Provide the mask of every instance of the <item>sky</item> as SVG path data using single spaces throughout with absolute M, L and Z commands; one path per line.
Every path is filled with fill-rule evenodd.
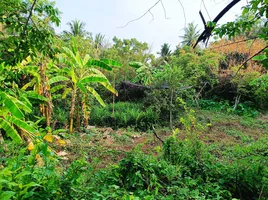
M 181 40 L 180 36 L 184 33 L 183 29 L 185 26 L 185 18 L 187 24 L 193 22 L 198 25 L 198 30 L 203 31 L 204 27 L 199 14 L 199 10 L 201 10 L 207 22 L 208 21 L 213 20 L 216 16 L 231 0 L 180 0 L 184 8 L 186 17 L 184 17 L 183 10 L 178 0 L 162 0 L 166 11 L 166 17 L 163 7 L 159 2 L 151 11 L 154 17 L 153 21 L 150 12 L 142 18 L 122 28 L 126 23 L 141 16 L 151 7 L 155 4 L 157 0 L 55 0 L 57 8 L 62 12 L 61 17 L 61 25 L 55 29 L 59 33 L 64 30 L 68 30 L 67 22 L 77 19 L 86 23 L 85 29 L 94 34 L 101 33 L 105 35 L 105 38 L 112 42 L 112 38 L 115 36 L 122 39 L 137 38 L 139 41 L 146 42 L 150 45 L 153 53 L 158 52 L 163 44 L 166 43 L 170 44 L 172 49 L 175 49 Z M 234 6 L 218 23 L 221 24 L 234 20 L 241 12 L 241 7 L 246 6 L 246 0 L 242 0 Z

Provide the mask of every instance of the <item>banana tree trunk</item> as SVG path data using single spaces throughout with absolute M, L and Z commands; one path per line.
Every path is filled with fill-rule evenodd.
M 69 130 L 71 134 L 73 131 L 73 123 L 74 119 L 73 121 L 75 108 L 76 94 L 76 86 L 74 86 L 72 93 L 71 107 L 70 114 L 70 125 Z
M 40 69 L 41 83 L 41 85 L 39 87 L 39 95 L 41 95 L 47 98 L 48 100 L 48 101 L 47 105 L 43 104 L 40 105 L 40 110 L 43 115 L 46 119 L 46 125 L 49 127 L 51 123 L 52 111 L 53 110 L 52 99 L 50 91 L 50 87 L 47 83 L 48 79 L 46 75 L 45 76 L 46 67 L 42 65 L 41 65 L 39 69 Z
M 174 91 L 175 90 L 171 89 L 170 104 L 170 126 L 171 130 L 173 127 L 173 115 L 172 111 L 173 99 Z
M 111 94 L 113 95 L 112 109 L 112 115 L 114 118 L 114 114 L 115 100 L 115 94 Z M 114 89 L 115 87 L 115 78 L 116 80 L 115 76 L 115 72 L 114 71 L 114 75 L 113 79 L 114 77 L 113 84 Z
M 76 109 L 76 129 L 79 130 L 80 130 L 80 124 L 81 126 L 80 121 L 80 116 L 79 107 L 80 109 L 79 104 Z

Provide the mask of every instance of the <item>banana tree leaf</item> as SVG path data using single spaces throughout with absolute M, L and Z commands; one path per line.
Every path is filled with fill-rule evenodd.
M 58 76 L 51 78 L 48 82 L 48 84 L 52 85 L 51 84 L 63 81 L 68 81 L 69 79 L 67 77 L 63 76 Z
M 65 99 L 66 97 L 72 90 L 71 88 L 66 88 L 63 93 L 62 95 L 62 99 Z
M 143 63 L 139 62 L 136 62 L 132 61 L 134 62 L 129 62 L 129 66 L 130 66 L 137 69 L 143 66 Z
M 17 104 L 20 101 L 15 98 L 3 92 L 0 93 L 0 94 L 2 97 L 4 101 L 5 107 L 8 108 L 8 109 L 10 113 L 18 118 L 23 118 L 24 116 L 24 115 L 20 109 L 19 108 Z
M 30 133 L 36 133 L 36 130 L 26 122 L 22 120 L 12 116 L 7 116 L 6 118 L 8 122 L 15 124 L 18 128 L 22 129 Z
M 108 59 L 102 59 L 100 60 L 110 66 L 114 67 L 118 67 L 121 68 L 122 66 L 123 65 L 119 62 L 114 60 Z
M 51 93 L 55 93 L 55 92 L 64 88 L 65 87 L 67 86 L 65 85 L 59 85 L 52 87 L 50 90 Z
M 0 128 L 4 129 L 7 135 L 8 136 L 16 143 L 21 143 L 22 141 L 22 139 L 18 133 L 10 123 L 11 122 L 9 122 L 2 118 L 0 118 Z
M 89 60 L 86 64 L 85 66 L 89 67 L 92 66 L 96 66 L 107 70 L 110 71 L 113 69 L 107 64 L 106 63 L 99 60 Z
M 31 99 L 34 99 L 42 101 L 48 102 L 48 99 L 43 96 L 36 93 L 32 91 L 27 91 L 29 92 L 26 92 L 27 97 Z
M 71 61 L 65 64 L 70 64 L 74 65 L 79 66 L 80 64 L 76 58 L 75 54 L 72 52 L 72 50 L 66 47 L 62 47 L 62 48 L 64 52 L 63 54 L 68 58 L 66 59 L 67 61 L 69 60 Z
M 90 58 L 89 54 L 86 54 L 83 60 L 83 66 L 86 65 L 86 64 Z
M 79 89 L 82 89 L 80 90 L 84 93 L 87 93 L 87 89 L 85 87 L 82 83 L 78 82 L 77 85 Z
M 32 105 L 28 103 L 28 101 L 25 102 L 19 101 L 17 103 L 18 108 L 23 111 L 29 113 L 33 112 L 32 111 L 32 108 L 31 110 L 32 106 Z
M 108 82 L 107 78 L 101 76 L 95 75 L 90 75 L 80 80 L 79 83 L 84 84 L 92 82 L 96 82 L 94 83 L 98 82 L 103 83 Z
M 87 87 L 88 91 L 91 92 L 91 93 L 102 106 L 105 107 L 106 106 L 103 100 L 99 94 L 94 90 L 95 89 L 91 87 Z
M 30 113 L 32 110 L 32 105 L 28 98 L 25 96 L 25 92 L 24 94 L 20 95 L 20 97 L 19 97 L 22 102 L 28 107 Z
M 77 80 L 75 72 L 73 66 L 69 72 L 70 75 L 74 84 L 78 83 L 77 82 Z
M 30 82 L 27 83 L 20 89 L 25 90 L 29 87 L 35 86 L 34 85 L 36 82 L 37 84 L 37 78 L 33 78 Z
M 101 83 L 104 87 L 117 96 L 118 96 L 118 92 L 116 90 L 110 83 L 111 82 L 104 82 L 102 83 L 101 81 L 100 85 Z

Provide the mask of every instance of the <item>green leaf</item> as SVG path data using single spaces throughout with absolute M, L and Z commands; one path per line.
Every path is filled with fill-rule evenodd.
M 70 64 L 79 66 L 80 63 L 78 62 L 75 55 L 72 50 L 66 47 L 62 47 L 62 48 L 64 52 L 64 55 L 69 59 L 65 59 L 65 61 L 71 60 L 70 61 L 72 62 L 66 62 L 68 63 L 64 62 L 69 65 L 70 65 Z
M 0 199 L 3 200 L 7 200 L 11 199 L 11 196 L 12 198 L 15 194 L 15 192 L 11 191 L 5 191 L 0 194 Z
M 96 66 L 107 70 L 110 71 L 113 69 L 107 64 L 106 63 L 99 60 L 89 60 L 85 66 L 89 67 L 92 66 Z
M 27 97 L 31 99 L 34 99 L 42 101 L 48 102 L 48 99 L 43 96 L 38 94 L 33 91 L 29 91 L 27 92 L 26 93 Z
M 32 87 L 36 82 L 37 81 L 36 78 L 34 78 L 29 82 L 27 83 L 20 89 L 25 90 L 29 87 Z
M 55 86 L 52 88 L 50 90 L 51 93 L 55 93 L 55 92 L 64 88 L 65 87 L 67 86 L 65 85 L 58 85 L 56 86 Z
M 84 84 L 92 82 L 101 82 L 99 83 L 104 82 L 108 82 L 107 78 L 101 76 L 95 75 L 91 75 L 89 76 L 88 76 L 79 81 L 79 83 Z
M 110 66 L 115 67 L 120 67 L 121 69 L 122 65 L 121 63 L 114 60 L 108 59 L 102 59 L 100 60 Z
M 103 82 L 105 83 L 99 83 L 101 84 L 107 89 L 111 92 L 117 96 L 118 96 L 118 94 L 115 88 L 108 82 Z
M 63 81 L 68 81 L 69 79 L 67 77 L 63 76 L 58 76 L 51 78 L 48 82 L 48 84 L 52 85 L 51 84 Z
M 7 135 L 8 136 L 16 143 L 21 143 L 22 141 L 22 139 L 18 133 L 10 123 L 11 122 L 9 122 L 2 118 L 0 118 L 0 128 L 4 129 Z
M 143 65 L 144 64 L 140 62 L 136 62 L 132 61 L 134 62 L 129 62 L 129 66 L 130 66 L 137 69 L 138 68 L 142 67 Z
M 106 106 L 103 100 L 97 92 L 91 87 L 87 87 L 88 91 L 91 92 L 91 93 L 102 106 L 105 107 Z
M 252 60 L 258 61 L 262 61 L 268 58 L 267 57 L 266 55 L 258 55 L 254 57 L 253 58 Z
M 24 115 L 20 109 L 19 108 L 17 104 L 20 101 L 15 98 L 3 92 L 0 93 L 0 94 L 2 97 L 4 101 L 5 107 L 7 107 L 11 114 L 17 117 L 18 118 L 23 118 L 24 116 Z
M 20 177 L 26 176 L 31 174 L 31 172 L 29 171 L 23 171 L 21 172 L 15 176 L 15 179 L 22 178 Z
M 6 117 L 7 121 L 8 121 L 14 124 L 19 127 L 19 128 L 24 130 L 30 133 L 35 133 L 36 131 L 33 127 L 28 124 L 26 123 L 28 122 L 22 121 L 22 120 L 12 116 L 8 116 Z
M 87 91 L 83 84 L 82 85 L 79 81 L 77 84 L 77 85 L 79 89 L 82 89 L 80 90 L 84 93 L 87 93 Z
M 73 91 L 72 90 L 71 88 L 66 88 L 63 93 L 62 95 L 62 99 L 65 99 L 69 92 Z

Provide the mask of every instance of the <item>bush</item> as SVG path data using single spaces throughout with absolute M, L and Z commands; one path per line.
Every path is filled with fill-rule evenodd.
M 198 101 L 198 103 L 201 109 L 206 110 L 219 111 L 236 114 L 236 115 L 252 117 L 256 117 L 260 114 L 259 113 L 256 108 L 253 104 L 252 102 L 248 102 L 240 103 L 237 105 L 236 109 L 232 108 L 235 106 L 233 106 L 227 101 L 222 101 L 218 102 L 211 100 L 202 99 Z M 196 107 L 196 103 L 193 101 L 189 101 L 188 104 L 190 106 Z
M 238 147 L 230 153 L 230 158 L 224 162 L 218 160 L 208 152 L 204 145 L 197 140 L 193 141 L 185 140 L 181 141 L 171 137 L 166 142 L 164 146 L 164 159 L 166 160 L 171 164 L 180 166 L 183 179 L 190 177 L 196 181 L 199 186 L 202 185 L 206 187 L 205 185 L 210 184 L 220 188 L 221 195 L 226 195 L 224 199 L 228 198 L 228 193 L 232 194 L 232 198 L 247 199 L 261 199 L 260 196 L 264 199 L 268 197 L 268 189 L 267 185 L 268 177 L 268 160 L 264 148 L 267 149 L 267 142 L 264 140 L 259 142 L 255 145 L 251 145 L 243 147 Z M 203 191 L 204 187 L 200 190 Z
M 0 174 L 0 195 L 1 199 L 85 199 L 183 199 L 227 199 L 238 198 L 242 200 L 253 199 L 268 199 L 268 182 L 267 137 L 255 143 L 256 144 L 243 147 L 237 146 L 226 151 L 224 157 L 233 159 L 232 160 L 220 161 L 210 154 L 204 144 L 197 140 L 181 140 L 171 137 L 164 143 L 163 154 L 158 157 L 150 155 L 146 155 L 138 151 L 127 153 L 125 157 L 117 164 L 100 169 L 93 168 L 87 161 L 83 160 L 74 161 L 67 169 L 59 168 L 60 163 L 57 159 L 44 143 L 39 144 L 29 155 L 26 149 L 21 150 L 19 154 L 11 158 L 5 158 L 2 163 Z
M 151 128 L 152 124 L 155 124 L 158 120 L 158 115 L 153 111 L 151 107 L 143 108 L 142 104 L 122 102 L 119 102 L 114 105 L 114 109 L 115 111 L 113 116 L 112 109 L 112 104 L 109 104 L 105 107 L 93 107 L 92 110 L 89 122 L 90 124 L 100 126 L 105 126 L 114 128 L 129 127 L 133 127 L 139 130 L 145 131 Z

